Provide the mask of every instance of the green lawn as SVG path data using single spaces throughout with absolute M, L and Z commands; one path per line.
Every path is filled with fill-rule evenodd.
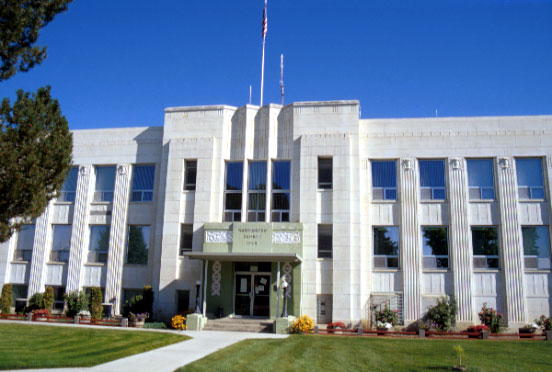
M 383 339 L 331 336 L 292 336 L 286 339 L 246 340 L 226 348 L 178 370 L 178 372 L 207 371 L 299 371 L 303 372 L 340 371 L 450 371 L 456 360 L 453 347 L 460 344 L 465 350 L 465 364 L 469 367 L 468 371 L 552 371 L 552 343 L 543 341 L 438 340 L 400 339 L 389 338 Z
M 120 330 L 46 326 L 19 324 L 0 324 L 0 369 L 44 368 L 63 367 L 88 367 L 186 340 L 189 338 L 181 335 L 156 332 L 136 332 Z

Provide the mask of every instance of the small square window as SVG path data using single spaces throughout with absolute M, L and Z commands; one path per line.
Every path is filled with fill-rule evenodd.
M 549 232 L 549 226 L 523 226 L 522 229 L 525 267 L 527 269 L 538 269 L 551 270 L 551 254 Z
M 446 198 L 445 173 L 444 160 L 419 160 L 420 189 L 421 193 L 421 200 L 445 200 Z
M 516 168 L 519 198 L 523 200 L 534 199 L 544 199 L 545 197 L 542 164 L 542 158 L 516 158 Z
M 374 268 L 399 268 L 399 226 L 389 226 L 387 227 L 374 227 L 373 231 L 374 235 Z
M 423 249 L 423 267 L 426 269 L 446 269 L 449 267 L 448 246 L 448 242 L 447 227 L 422 227 Z
M 186 160 L 185 163 L 185 178 L 184 189 L 187 190 L 192 191 L 196 190 L 196 186 L 197 166 L 197 161 L 195 160 Z
M 373 200 L 397 200 L 397 186 L 396 165 L 396 161 L 372 161 L 372 194 Z
M 495 227 L 472 227 L 472 237 L 474 268 L 485 269 L 498 269 L 499 265 L 498 229 Z
M 318 258 L 332 258 L 333 244 L 333 229 L 332 225 L 318 224 Z
M 180 252 L 181 256 L 184 252 L 188 251 L 191 251 L 193 246 L 193 224 L 181 224 L 181 233 L 180 248 Z

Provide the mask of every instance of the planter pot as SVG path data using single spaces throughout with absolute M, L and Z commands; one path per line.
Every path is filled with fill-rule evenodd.
M 145 324 L 145 320 L 129 320 L 129 327 L 142 328 L 143 328 L 144 324 Z
M 38 321 L 45 322 L 49 319 L 46 317 L 37 317 L 33 320 Z
M 89 316 L 81 316 L 80 318 L 80 322 L 83 323 L 90 323 L 91 321 L 91 317 Z
M 519 334 L 530 334 L 535 333 L 535 329 L 533 328 L 519 328 Z

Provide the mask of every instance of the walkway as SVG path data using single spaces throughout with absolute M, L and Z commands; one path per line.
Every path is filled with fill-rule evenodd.
M 17 370 L 13 372 L 65 372 L 69 371 L 86 372 L 172 372 L 176 369 L 237 342 L 247 339 L 258 338 L 284 338 L 288 335 L 280 335 L 265 333 L 229 332 L 209 331 L 184 331 L 181 333 L 191 337 L 193 339 L 143 353 L 123 358 L 89 368 L 69 368 L 49 369 Z M 115 329 L 110 326 L 109 329 Z

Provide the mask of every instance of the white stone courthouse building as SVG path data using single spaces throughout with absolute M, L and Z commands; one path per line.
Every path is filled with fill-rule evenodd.
M 149 284 L 155 292 L 154 315 L 162 320 L 194 307 L 197 291 L 205 315 L 275 318 L 282 312 L 281 279 L 289 282 L 288 312 L 293 315 L 307 314 L 320 323 L 339 321 L 355 323 L 370 318 L 372 309 L 385 303 L 397 310 L 406 325 L 416 320 L 441 296 L 451 296 L 458 302 L 458 323 L 479 323 L 477 315 L 484 303 L 503 313 L 509 327 L 530 323 L 541 314 L 550 315 L 552 282 L 550 232 L 552 209 L 552 116 L 419 118 L 405 119 L 361 119 L 359 101 L 331 101 L 235 107 L 222 105 L 166 108 L 164 127 L 74 130 L 73 168 L 58 199 L 50 203 L 44 214 L 0 246 L 0 284 L 12 283 L 19 307 L 33 294 L 54 286 L 57 307 L 63 308 L 63 293 L 100 286 L 114 314 L 119 314 L 123 303 Z

